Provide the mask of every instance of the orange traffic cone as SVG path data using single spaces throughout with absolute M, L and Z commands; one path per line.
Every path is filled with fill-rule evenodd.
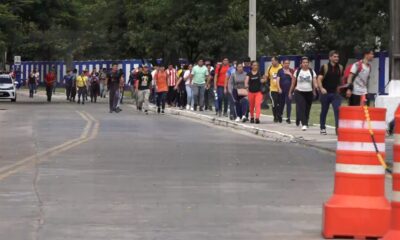
M 324 205 L 323 234 L 324 238 L 349 237 L 360 239 L 381 237 L 388 231 L 390 223 L 390 203 L 385 197 L 385 169 L 378 160 L 374 145 L 366 118 L 370 118 L 377 147 L 384 157 L 385 149 L 385 136 L 386 125 L 385 121 L 386 109 L 371 108 L 369 111 L 369 116 L 366 116 L 363 107 L 342 107 L 340 110 L 338 136 L 336 168 L 334 194 Z
M 385 235 L 384 240 L 400 240 L 400 106 L 395 113 L 395 140 L 393 148 L 394 156 L 393 155 L 394 160 L 393 169 L 393 187 L 392 200 L 391 223 L 391 228 L 389 232 Z

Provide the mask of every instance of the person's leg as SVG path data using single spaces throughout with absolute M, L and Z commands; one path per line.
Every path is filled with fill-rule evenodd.
M 250 109 L 249 110 L 251 119 L 254 119 L 254 115 L 255 103 L 255 98 L 256 94 L 254 93 L 249 92 L 248 95 L 249 101 L 249 105 Z
M 341 105 L 342 101 L 342 96 L 341 98 L 340 94 L 334 94 L 332 102 L 332 106 L 334 114 L 335 120 L 335 125 L 336 129 L 338 128 L 339 124 L 339 109 Z
M 221 113 L 222 113 L 222 110 L 224 98 L 224 87 L 217 87 L 217 91 L 218 105 L 218 112 Z
M 167 92 L 163 92 L 162 95 L 162 111 L 166 110 L 165 109 L 167 94 Z
M 324 94 L 320 96 L 321 107 L 320 118 L 320 128 L 321 130 L 325 130 L 326 128 L 326 118 L 329 110 L 330 100 L 330 94 Z
M 199 102 L 199 89 L 198 85 L 194 84 L 192 87 L 193 101 L 194 109 L 197 110 L 197 107 L 199 103 L 198 100 Z
M 156 95 L 156 100 L 157 110 L 158 114 L 160 112 L 161 104 L 161 100 L 162 94 L 161 92 L 157 92 Z
M 141 110 L 143 106 L 144 98 L 144 92 L 143 90 L 139 90 L 138 93 L 138 97 L 137 106 L 139 110 Z
M 48 102 L 51 102 L 53 90 L 53 86 L 47 86 L 47 98 Z
M 192 87 L 189 85 L 185 85 L 186 90 L 187 102 L 187 109 L 188 111 L 191 106 L 192 104 Z
M 305 126 L 307 125 L 306 112 L 306 103 L 305 98 L 303 94 L 305 93 L 297 91 L 295 93 L 296 101 L 296 105 L 297 117 L 300 122 L 303 126 Z
M 77 102 L 79 105 L 80 101 L 82 94 L 82 89 L 80 86 L 78 89 L 78 98 Z
M 28 84 L 29 90 L 29 97 L 32 98 L 33 96 L 33 90 L 34 92 L 32 85 L 33 84 Z
M 243 97 L 241 100 L 242 112 L 242 118 L 244 117 L 248 118 L 248 112 L 249 106 L 249 102 L 247 97 Z
M 113 100 L 114 104 L 114 109 L 119 109 L 119 106 L 121 102 L 122 98 L 122 94 L 119 89 L 118 86 L 115 91 L 114 98 L 114 102 Z
M 314 96 L 312 92 L 308 92 L 305 94 L 306 106 L 305 112 L 306 116 L 306 126 L 309 126 L 310 113 L 313 101 Z
M 115 93 L 115 89 L 112 85 L 110 88 L 109 95 L 109 105 L 110 111 L 115 111 L 114 106 Z
M 261 106 L 263 98 L 263 94 L 261 92 L 257 92 L 259 93 L 256 93 L 255 100 L 256 117 L 256 119 L 260 120 L 261 110 Z
M 199 101 L 200 111 L 203 111 L 204 109 L 204 103 L 205 89 L 205 85 L 203 84 L 204 85 L 200 85 L 199 88 Z
M 291 119 L 292 103 L 292 99 L 290 99 L 288 93 L 289 95 L 289 91 L 285 92 L 284 94 L 286 106 L 287 118 L 289 120 Z M 283 106 L 282 107 L 283 109 Z
M 229 103 L 229 98 L 228 94 L 229 96 L 228 92 L 226 95 L 224 92 L 225 91 L 222 91 L 223 95 L 223 99 L 224 111 L 224 115 L 227 116 L 228 109 Z
M 145 111 L 148 111 L 149 109 L 149 104 L 150 90 L 148 89 L 144 91 L 144 100 L 143 107 Z
M 229 106 L 230 116 L 231 120 L 235 120 L 237 116 L 235 105 L 235 101 L 234 94 L 233 92 L 231 93 L 227 93 L 228 98 L 229 102 Z

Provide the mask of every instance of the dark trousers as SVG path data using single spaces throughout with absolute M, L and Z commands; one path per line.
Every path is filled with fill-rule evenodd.
M 349 106 L 361 106 L 363 100 L 363 96 L 361 95 L 355 95 L 353 93 L 349 99 Z M 367 101 L 363 103 L 367 105 L 368 107 L 370 103 L 368 98 L 369 97 L 365 96 L 365 101 Z
M 223 113 L 227 113 L 228 109 L 228 99 L 226 95 L 224 93 L 224 87 L 218 86 L 217 89 L 217 97 L 218 95 L 217 104 L 217 109 L 215 109 L 219 112 L 222 112 L 222 110 L 225 112 Z M 223 106 L 223 109 L 222 108 Z
M 285 106 L 286 104 L 287 119 L 290 119 L 291 117 L 292 100 L 289 97 L 290 86 L 282 86 L 282 92 L 279 96 L 280 106 L 280 116 L 283 116 L 283 114 Z
M 172 105 L 175 106 L 176 104 L 176 98 L 177 92 L 176 94 L 175 86 L 169 86 L 168 88 L 167 101 L 168 105 Z
M 225 95 L 227 95 L 229 103 L 230 117 L 230 118 L 234 120 L 237 116 L 236 111 L 236 100 L 233 95 L 233 93 L 228 93 Z
M 82 97 L 82 103 L 86 102 L 85 101 L 85 95 L 86 87 L 79 87 L 78 90 L 78 102 L 79 102 L 81 101 L 81 97 Z
M 279 92 L 271 91 L 270 93 L 270 97 L 272 104 L 272 110 L 274 118 L 274 120 L 280 120 L 282 117 L 280 109 L 280 103 Z
M 119 99 L 119 86 L 115 84 L 110 86 L 109 101 L 109 105 L 110 111 L 115 111 L 117 107 Z
M 71 89 L 70 101 L 75 101 L 76 96 L 77 92 L 76 87 L 74 86 L 72 86 Z
M 167 96 L 167 92 L 157 92 L 157 108 L 160 109 L 160 106 L 163 111 L 165 108 L 166 100 Z
M 29 83 L 28 87 L 29 85 L 29 95 L 32 99 L 35 91 L 36 85 L 35 83 L 34 83 Z
M 100 91 L 100 87 L 98 83 L 92 83 L 92 85 L 90 87 L 91 92 L 90 93 L 91 102 L 95 102 L 96 104 L 97 100 L 98 95 L 99 97 Z
M 73 85 L 65 85 L 66 93 L 67 100 L 69 100 L 71 98 L 72 86 Z
M 214 90 L 213 87 L 209 87 L 211 88 L 205 90 L 205 97 L 204 95 L 205 103 L 205 110 L 208 110 L 212 111 L 215 100 Z
M 235 100 L 235 108 L 236 116 L 240 118 L 244 117 L 242 116 L 248 117 L 249 102 L 246 96 L 239 96 L 236 89 L 234 89 L 232 93 L 233 97 Z
M 339 109 L 341 104 L 342 99 L 340 95 L 336 93 L 326 93 L 328 94 L 321 95 L 320 98 L 321 104 L 320 123 L 320 128 L 322 129 L 326 129 L 326 119 L 329 109 L 330 105 L 332 105 L 333 110 L 335 119 L 335 123 L 336 129 L 338 126 Z
M 177 95 L 177 99 L 178 107 L 182 107 L 180 108 L 186 107 L 187 101 L 187 96 L 185 87 L 180 89 L 179 88 Z
M 311 108 L 313 99 L 313 92 L 301 92 L 296 90 L 295 93 L 296 107 L 296 111 L 298 115 L 297 117 L 303 126 L 308 126 L 310 113 Z
M 53 90 L 53 86 L 51 85 L 46 85 L 46 89 L 47 99 L 48 102 L 52 102 L 51 101 Z

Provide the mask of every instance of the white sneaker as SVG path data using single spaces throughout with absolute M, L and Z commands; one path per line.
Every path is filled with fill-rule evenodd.
M 307 126 L 302 126 L 302 131 L 305 131 L 309 128 Z
M 187 105 L 186 108 L 186 110 L 190 110 L 190 105 Z
M 192 111 L 194 111 L 194 108 L 192 107 L 189 109 Z
M 238 116 L 235 121 L 236 122 L 240 122 L 241 120 Z

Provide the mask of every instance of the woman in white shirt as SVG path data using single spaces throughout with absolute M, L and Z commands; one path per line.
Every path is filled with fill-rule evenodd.
M 192 87 L 192 79 L 191 75 L 193 66 L 194 65 L 190 64 L 184 74 L 183 80 L 185 81 L 185 85 L 187 96 L 187 105 L 186 109 L 189 110 L 194 110 L 194 103 Z
M 289 98 L 291 98 L 294 90 L 294 94 L 296 103 L 296 107 L 297 119 L 301 122 L 302 126 L 302 130 L 305 131 L 308 129 L 308 125 L 310 113 L 311 108 L 314 96 L 316 95 L 317 84 L 316 77 L 316 73 L 309 66 L 309 60 L 307 57 L 303 57 L 301 61 L 301 68 L 297 69 L 294 75 L 294 81 L 292 81 L 292 85 L 289 94 Z

